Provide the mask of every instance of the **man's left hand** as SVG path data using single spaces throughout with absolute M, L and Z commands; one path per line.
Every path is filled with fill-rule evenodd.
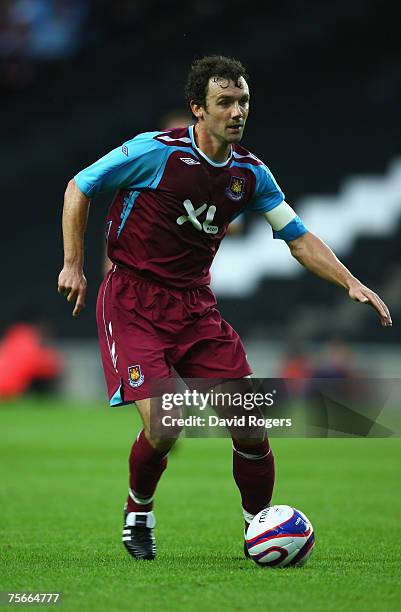
M 378 295 L 358 281 L 349 287 L 349 297 L 355 301 L 370 305 L 377 313 L 383 327 L 392 327 L 392 319 L 388 308 Z

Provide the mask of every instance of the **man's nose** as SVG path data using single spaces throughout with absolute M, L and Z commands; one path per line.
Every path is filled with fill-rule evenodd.
M 237 102 L 235 102 L 232 107 L 231 112 L 231 118 L 240 117 L 243 115 L 243 110 L 239 103 Z

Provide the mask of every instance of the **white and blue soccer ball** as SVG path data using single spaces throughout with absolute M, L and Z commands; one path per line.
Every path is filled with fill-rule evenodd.
M 307 516 L 297 509 L 286 505 L 276 505 L 266 508 L 257 514 L 248 527 L 245 538 L 246 547 L 252 560 L 261 566 L 270 567 L 300 566 L 305 564 L 309 558 L 313 550 L 315 540 L 313 527 Z

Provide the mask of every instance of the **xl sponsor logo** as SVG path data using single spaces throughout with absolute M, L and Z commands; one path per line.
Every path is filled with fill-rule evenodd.
M 188 215 L 181 215 L 176 219 L 176 223 L 181 226 L 182 225 L 189 221 L 198 231 L 203 231 L 209 234 L 217 234 L 219 229 L 217 225 L 212 224 L 216 210 L 216 206 L 205 203 L 196 209 L 194 207 L 192 203 L 188 198 L 182 203 Z M 198 219 L 206 210 L 206 219 L 202 222 Z

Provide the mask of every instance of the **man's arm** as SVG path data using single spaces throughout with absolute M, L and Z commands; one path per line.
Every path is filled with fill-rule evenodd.
M 81 192 L 77 186 L 73 178 L 68 184 L 65 194 L 62 220 L 64 249 L 64 266 L 59 275 L 58 284 L 58 292 L 64 295 L 68 302 L 75 302 L 73 313 L 74 317 L 78 316 L 85 305 L 85 299 L 87 282 L 83 272 L 84 252 L 84 237 L 88 216 L 90 204 L 90 199 Z
M 391 326 L 392 322 L 390 313 L 387 307 L 377 294 L 364 285 L 356 278 L 351 273 L 338 259 L 327 245 L 319 238 L 311 232 L 308 232 L 293 240 L 288 241 L 288 245 L 294 258 L 298 260 L 303 266 L 318 276 L 335 284 L 346 289 L 351 299 L 370 305 L 377 313 L 380 319 L 382 326 Z
M 77 174 L 68 184 L 65 195 L 63 215 L 64 256 L 64 266 L 59 276 L 58 291 L 66 297 L 69 302 L 76 300 L 72 316 L 78 316 L 85 304 L 86 280 L 83 273 L 84 235 L 88 216 L 90 200 L 100 193 L 107 191 L 115 191 L 119 189 L 141 189 L 148 188 L 156 179 L 162 164 L 167 158 L 171 149 L 162 142 L 156 139 L 157 132 L 147 132 L 139 135 L 111 151 Z

